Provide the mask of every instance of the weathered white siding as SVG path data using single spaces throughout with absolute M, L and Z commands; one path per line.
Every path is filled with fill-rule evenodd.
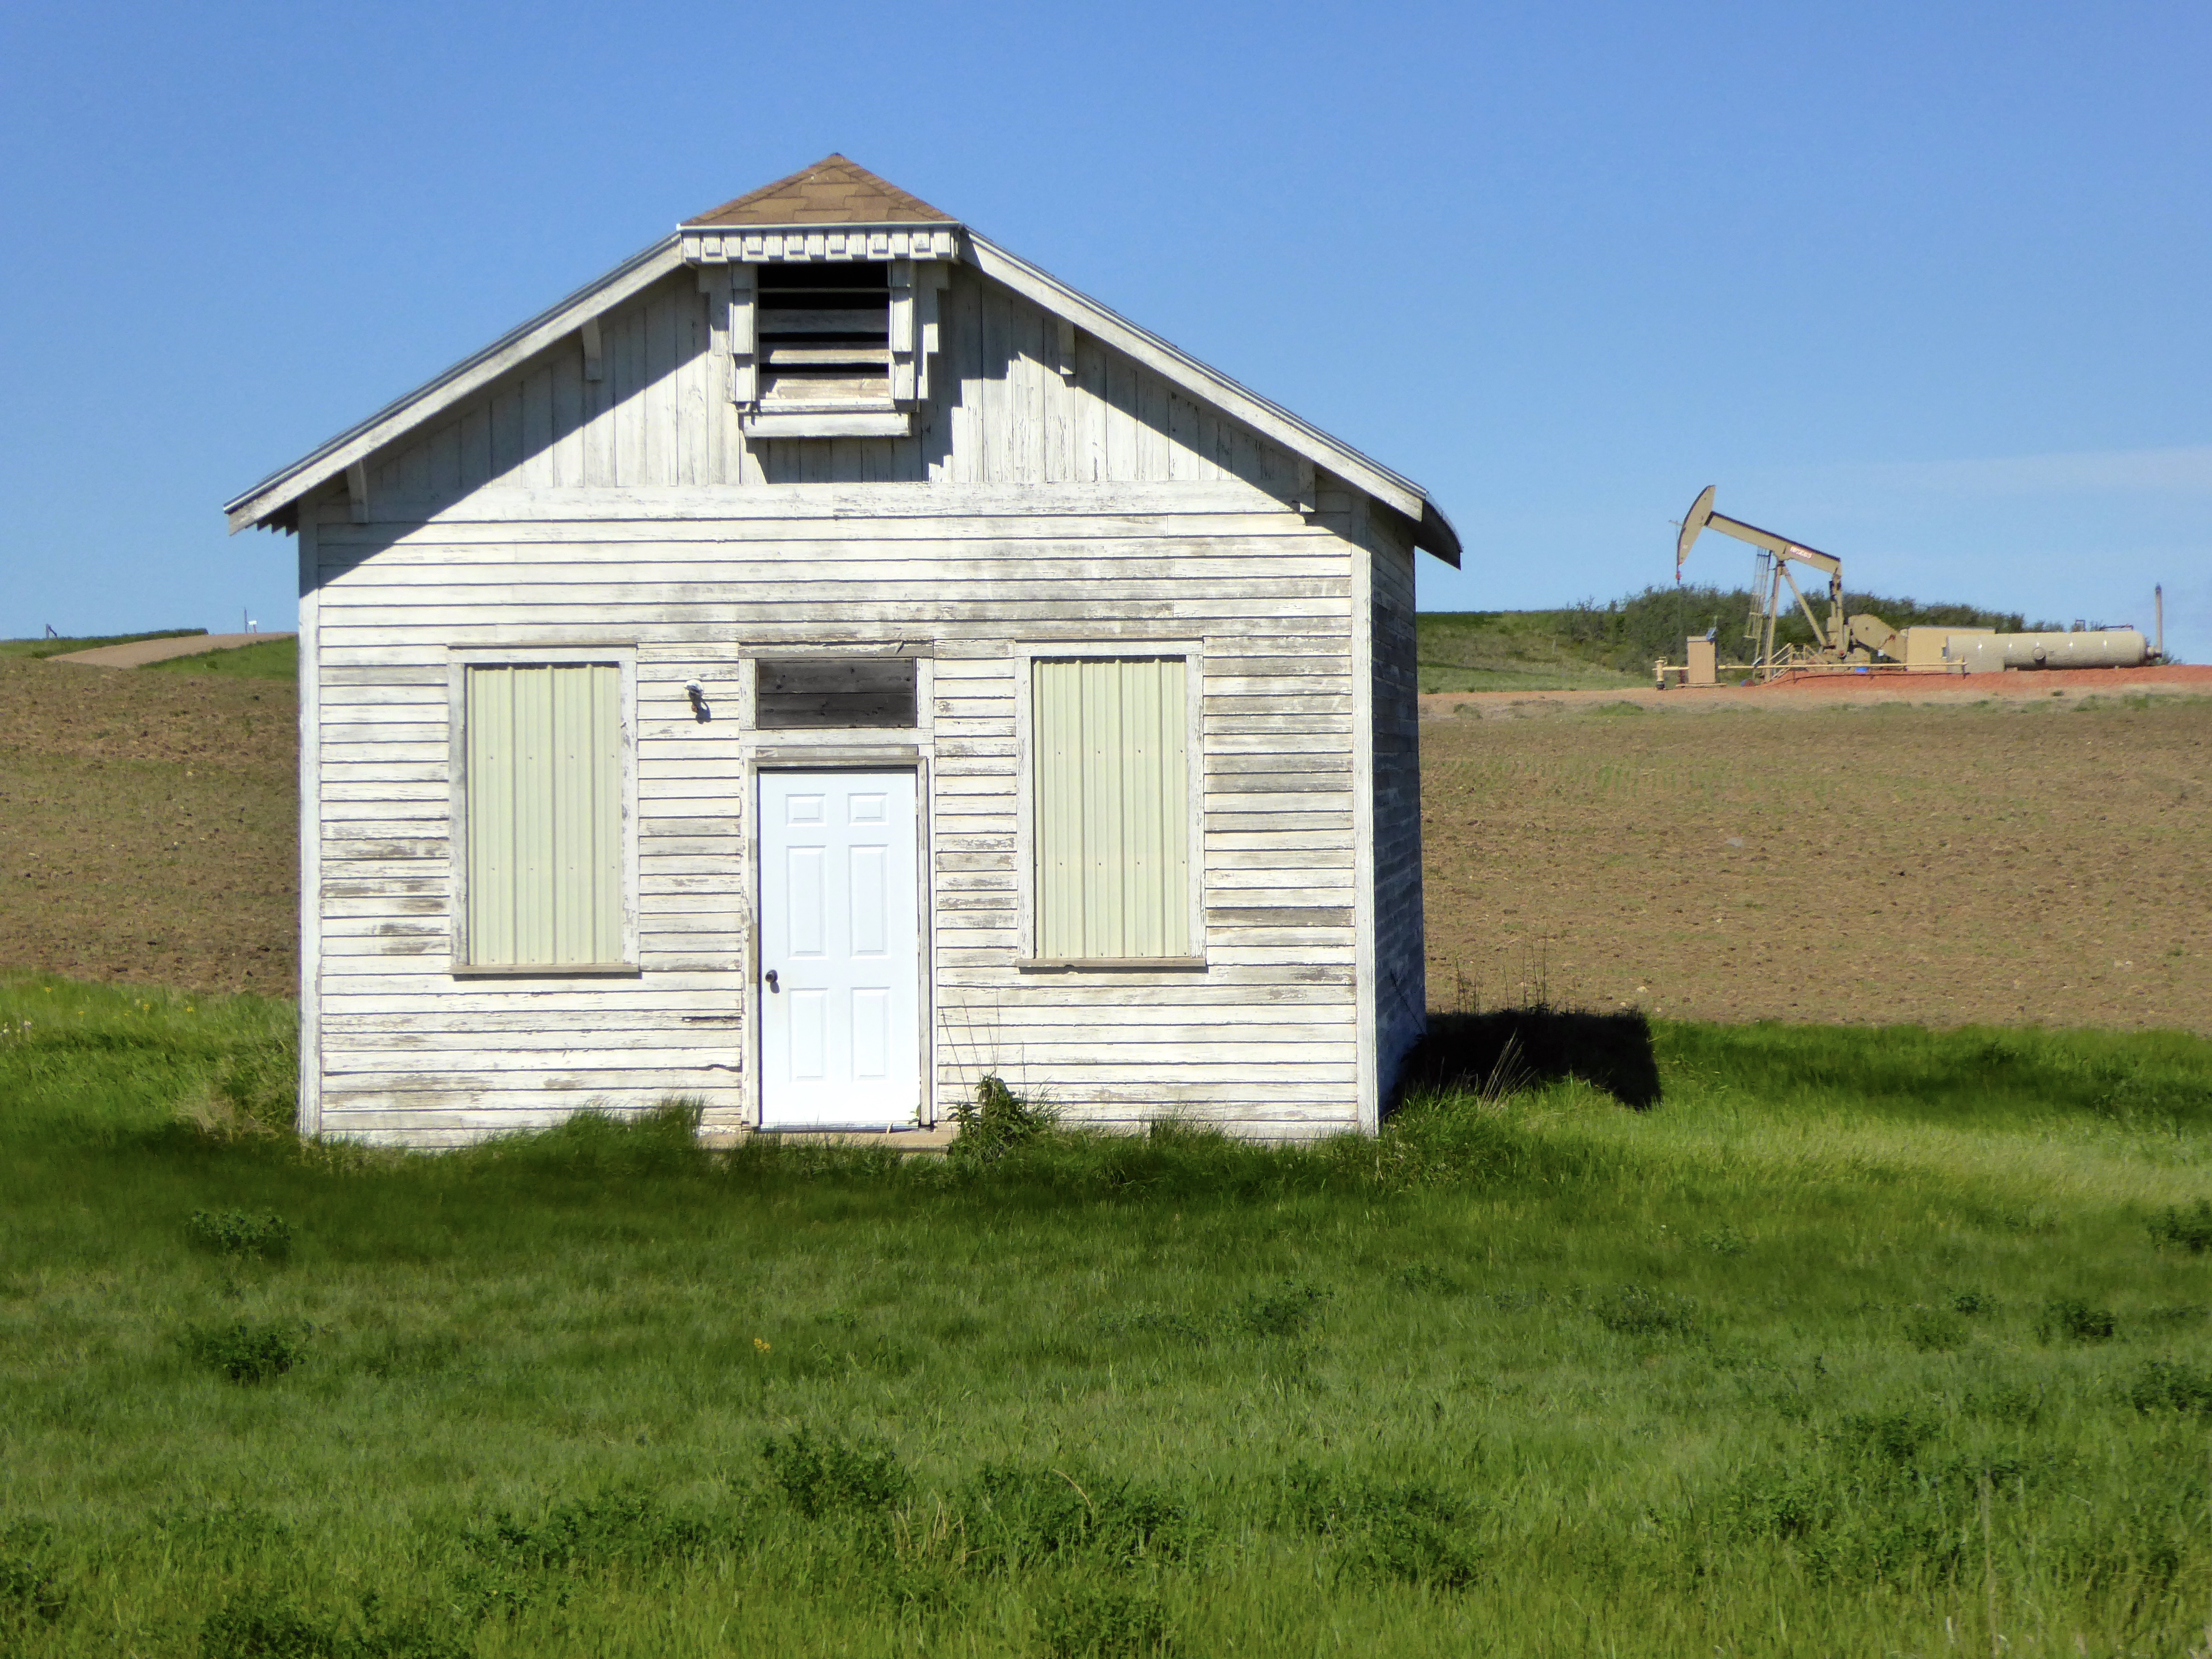
M 1376 1011 L 1378 1089 L 1386 1102 L 1394 1090 L 1401 1061 L 1426 1028 L 1425 963 L 1423 904 L 1417 650 L 1415 637 L 1414 550 L 1404 522 L 1380 511 L 1371 515 L 1368 528 L 1371 549 L 1372 705 Z
M 751 492 L 745 519 L 534 518 L 541 502 L 487 490 L 434 524 L 353 526 L 340 506 L 319 517 L 324 1130 L 438 1138 L 552 1117 L 594 1097 L 629 1105 L 680 1091 L 738 1111 L 749 868 L 736 678 L 741 656 L 759 647 L 934 641 L 933 724 L 918 744 L 929 764 L 940 1085 L 949 1097 L 989 1068 L 1085 1111 L 1130 1118 L 1180 1106 L 1275 1134 L 1351 1122 L 1352 1082 L 1349 541 L 1237 485 L 1118 501 L 1101 493 L 908 489 L 908 516 L 878 518 L 856 538 L 848 492 L 790 488 Z M 1014 644 L 1204 635 L 1206 972 L 1073 976 L 1016 973 Z M 447 648 L 636 643 L 641 978 L 633 981 L 452 981 Z M 681 688 L 703 681 L 716 718 L 696 720 Z
M 1297 470 L 1287 453 L 1085 337 L 1072 382 L 1057 369 L 1050 318 L 964 268 L 947 294 L 937 398 L 915 438 L 748 444 L 710 371 L 704 303 L 686 271 L 603 319 L 605 380 L 586 382 L 574 343 L 548 350 L 439 424 L 369 462 L 367 515 L 335 489 L 304 509 L 312 573 L 313 872 L 320 1130 L 431 1144 L 547 1122 L 591 1102 L 631 1109 L 676 1093 L 703 1099 L 714 1123 L 750 1121 L 750 757 L 771 736 L 739 729 L 744 665 L 760 650 L 898 647 L 929 657 L 930 701 L 921 729 L 896 736 L 919 757 L 929 840 L 932 1059 L 940 1111 L 989 1070 L 1085 1119 L 1126 1123 L 1178 1111 L 1259 1135 L 1304 1136 L 1360 1122 L 1359 851 L 1371 832 L 1380 1041 L 1368 1054 L 1387 1079 L 1420 1018 L 1418 799 L 1411 697 L 1411 554 L 1401 524 L 1342 488 L 1297 511 Z M 474 981 L 453 977 L 451 653 L 482 647 L 635 647 L 637 977 Z M 1202 971 L 1022 972 L 1017 700 L 1026 647 L 1202 640 Z M 1405 660 L 1368 694 L 1353 678 L 1367 628 Z M 696 678 L 707 690 L 703 720 L 683 690 Z
M 1057 368 L 1057 322 L 1037 306 L 963 266 L 941 299 L 945 348 L 930 367 L 933 395 L 908 439 L 746 440 L 711 350 L 708 302 L 688 269 L 661 281 L 601 318 L 603 379 L 586 380 L 581 349 L 573 339 L 518 368 L 444 419 L 378 456 L 368 469 L 369 495 L 378 512 L 419 513 L 493 483 L 532 489 L 628 489 L 780 483 L 927 482 L 1018 483 L 1245 480 L 1287 500 L 1296 486 L 1293 460 L 1285 451 L 1087 335 L 1079 337 L 1073 380 Z

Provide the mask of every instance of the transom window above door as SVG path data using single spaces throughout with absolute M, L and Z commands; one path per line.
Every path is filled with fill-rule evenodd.
M 755 665 L 754 726 L 759 729 L 912 728 L 919 722 L 917 661 L 910 658 L 816 658 L 761 659 Z

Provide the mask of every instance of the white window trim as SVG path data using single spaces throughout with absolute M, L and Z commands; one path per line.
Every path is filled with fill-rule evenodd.
M 453 945 L 448 972 L 456 979 L 637 977 L 641 974 L 639 918 L 639 861 L 637 803 L 636 646 L 538 647 L 448 647 L 449 866 L 451 872 Z M 478 964 L 469 960 L 468 921 L 466 676 L 471 667 L 611 665 L 618 669 L 619 841 L 622 919 L 620 961 L 597 963 Z
M 1206 641 L 1185 638 L 1019 643 L 1010 653 L 1015 675 L 1016 795 L 1016 875 L 1018 921 L 1018 969 L 1029 972 L 1091 972 L 1184 971 L 1206 969 L 1204 823 L 1206 811 L 1203 719 Z M 1033 715 L 1034 665 L 1036 660 L 1141 659 L 1180 657 L 1185 661 L 1187 799 L 1188 808 L 1188 933 L 1193 953 L 1174 957 L 1040 958 L 1036 953 L 1035 868 L 1036 848 Z

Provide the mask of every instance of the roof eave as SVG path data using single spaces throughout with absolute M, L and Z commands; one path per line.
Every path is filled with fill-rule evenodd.
M 271 522 L 306 495 L 412 427 L 459 400 L 574 329 L 682 265 L 680 233 L 672 233 L 489 345 L 264 479 L 224 507 L 231 532 Z

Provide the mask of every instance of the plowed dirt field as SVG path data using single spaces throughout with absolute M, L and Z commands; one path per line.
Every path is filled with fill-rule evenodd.
M 2212 699 L 2186 684 L 2099 696 L 2043 682 L 1980 700 L 1945 686 L 1941 702 L 1911 693 L 1852 702 L 1840 696 L 1525 699 L 1435 697 L 1422 727 L 1430 1000 L 1434 1006 L 1492 1006 L 1532 996 L 1700 1019 L 2078 1024 L 2212 1031 Z
M 296 699 L 290 683 L 0 659 L 0 969 L 33 968 L 89 979 L 293 994 L 296 988 Z

